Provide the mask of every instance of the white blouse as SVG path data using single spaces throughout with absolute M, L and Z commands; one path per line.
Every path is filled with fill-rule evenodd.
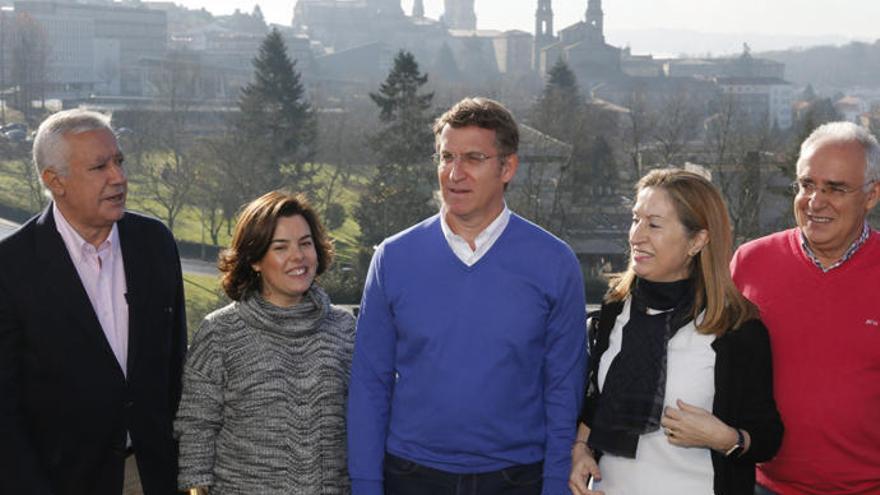
M 630 459 L 607 454 L 602 457 L 599 464 L 602 480 L 593 483 L 593 489 L 602 490 L 608 495 L 697 495 L 714 493 L 713 483 L 714 475 L 709 448 L 687 448 L 675 446 L 669 443 L 662 429 L 640 436 L 635 459 Z M 714 386 L 715 351 L 710 347 L 716 336 L 697 333 L 693 320 L 677 331 L 667 345 L 667 375 L 664 406 L 676 407 L 676 399 L 711 411 L 715 391 Z M 631 300 L 627 299 L 610 334 L 609 347 L 600 359 L 598 380 L 600 392 L 612 361 L 621 349 L 624 325 L 629 321 Z M 653 315 L 660 312 L 649 310 Z M 627 331 L 639 331 L 634 328 Z

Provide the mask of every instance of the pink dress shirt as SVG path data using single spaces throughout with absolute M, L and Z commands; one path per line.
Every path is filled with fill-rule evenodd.
M 127 289 L 122 255 L 117 224 L 113 225 L 110 235 L 96 248 L 83 239 L 64 217 L 55 204 L 53 204 L 53 214 L 57 230 L 61 236 L 86 292 L 106 338 L 124 375 L 127 375 L 128 333 L 128 306 L 126 300 Z

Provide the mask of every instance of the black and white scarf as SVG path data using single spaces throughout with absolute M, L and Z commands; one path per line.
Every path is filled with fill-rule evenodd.
M 631 295 L 630 318 L 622 330 L 622 346 L 609 367 L 598 402 L 589 438 L 589 444 L 593 449 L 623 457 L 635 458 L 639 436 L 659 429 L 665 396 L 667 361 L 667 344 L 679 329 L 692 320 L 692 310 L 694 299 L 693 284 L 691 279 L 665 283 L 651 282 L 637 277 Z M 660 313 L 649 314 L 649 308 Z

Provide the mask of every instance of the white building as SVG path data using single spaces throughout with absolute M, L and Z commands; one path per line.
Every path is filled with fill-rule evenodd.
M 769 77 L 720 77 L 715 79 L 724 96 L 730 99 L 749 117 L 756 120 L 766 119 L 771 125 L 775 124 L 781 129 L 791 128 L 792 120 L 793 86 L 781 78 Z
M 142 80 L 139 62 L 146 58 L 164 57 L 167 47 L 167 20 L 165 12 L 141 7 L 126 7 L 115 4 L 56 2 L 31 0 L 14 2 L 15 16 L 25 16 L 32 19 L 43 29 L 49 50 L 47 65 L 48 93 L 58 97 L 85 96 L 97 89 L 132 95 L 140 94 Z

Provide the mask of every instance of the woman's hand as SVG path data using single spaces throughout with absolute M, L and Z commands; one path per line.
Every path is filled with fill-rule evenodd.
M 604 492 L 600 491 L 589 490 L 587 486 L 589 478 L 600 480 L 601 476 L 597 462 L 594 457 L 586 442 L 589 437 L 589 428 L 581 422 L 578 428 L 577 440 L 572 449 L 572 467 L 568 485 L 574 495 L 604 495 Z
M 705 409 L 685 403 L 681 400 L 676 400 L 677 407 L 666 407 L 660 421 L 669 442 L 674 445 L 684 447 L 705 447 L 724 453 L 736 444 L 738 437 L 736 430 L 729 426 Z
M 572 468 L 568 485 L 574 495 L 604 495 L 604 492 L 599 491 L 589 490 L 587 486 L 588 480 L 591 477 L 596 480 L 601 480 L 601 475 L 597 463 L 587 446 L 582 443 L 576 443 L 572 450 Z

